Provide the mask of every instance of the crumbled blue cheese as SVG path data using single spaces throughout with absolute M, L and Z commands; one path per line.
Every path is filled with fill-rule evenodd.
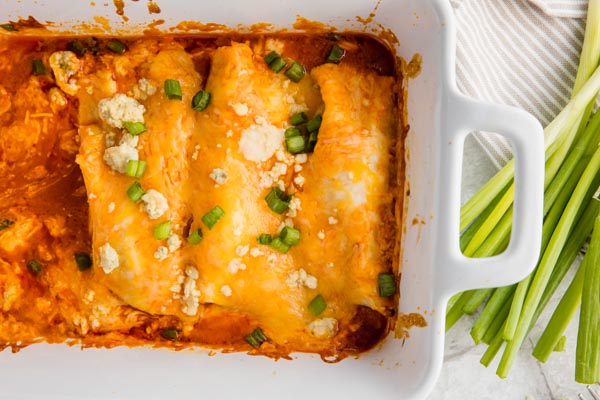
M 110 202 L 108 206 L 108 209 L 107 210 L 110 215 L 114 210 L 115 208 L 115 204 L 114 202 Z
M 180 238 L 177 234 L 173 233 L 168 237 L 167 242 L 168 248 L 170 252 L 174 252 L 178 249 L 179 249 L 182 243 L 181 239 Z
M 226 297 L 230 297 L 232 294 L 232 290 L 228 285 L 224 285 L 220 288 L 220 292 Z
M 100 118 L 110 126 L 121 129 L 124 122 L 144 122 L 144 114 L 147 109 L 135 99 L 124 94 L 118 93 L 112 97 L 100 100 L 98 104 L 98 110 Z
M 241 133 L 241 137 L 238 143 L 240 153 L 242 153 L 247 160 L 257 162 L 264 162 L 273 156 L 277 151 L 283 147 L 284 135 L 284 129 L 278 128 L 269 124 L 262 118 L 256 118 L 257 123 L 250 126 Z
M 165 196 L 159 192 L 153 189 L 150 189 L 143 195 L 141 199 L 144 203 L 144 209 L 148 214 L 150 219 L 155 219 L 159 218 L 169 209 L 167 200 Z
M 100 262 L 99 264 L 106 274 L 110 274 L 113 270 L 119 267 L 119 257 L 117 251 L 108 243 L 103 244 L 105 245 L 100 246 L 99 250 Z
M 334 217 L 330 216 L 329 218 L 328 216 L 328 222 L 330 225 L 334 225 L 338 223 L 338 219 Z
M 320 240 L 324 240 L 325 238 L 325 234 L 324 230 L 321 229 L 317 234 L 317 236 Z
M 303 186 L 305 182 L 305 178 L 300 174 L 298 174 L 294 179 L 294 183 L 299 187 L 303 187 Z
M 247 116 L 250 111 L 248 105 L 245 103 L 236 103 L 228 102 L 228 104 L 234 111 L 238 116 Z
M 264 254 L 264 252 L 260 249 L 256 247 L 253 247 L 250 251 L 250 255 L 255 258 L 260 256 Z
M 310 289 L 316 289 L 318 284 L 317 279 L 313 276 L 307 273 L 304 269 L 301 268 L 298 270 L 290 272 L 286 280 L 286 284 L 290 287 L 299 287 L 304 286 Z
M 289 204 L 289 208 L 287 212 L 287 216 L 292 218 L 297 216 L 297 212 L 301 210 L 302 210 L 300 197 L 293 196 Z
M 157 88 L 152 84 L 152 82 L 145 78 L 141 78 L 133 87 L 133 95 L 135 99 L 140 100 L 146 100 L 149 96 L 153 95 L 157 92 Z
M 162 261 L 168 257 L 169 251 L 167 247 L 165 246 L 158 246 L 158 247 L 155 253 L 154 252 L 154 256 L 158 261 Z
M 240 270 L 244 270 L 246 269 L 246 265 L 244 264 L 240 258 L 233 258 L 228 265 L 228 270 L 231 274 L 235 274 Z
M 111 167 L 112 169 L 121 173 L 125 173 L 126 171 L 127 164 L 129 160 L 139 160 L 139 155 L 138 150 L 127 143 L 124 143 L 117 146 L 109 147 L 105 150 L 103 158 L 107 165 Z
M 66 93 L 70 95 L 76 95 L 79 88 L 75 81 L 72 78 L 79 70 L 81 66 L 81 62 L 73 52 L 69 51 L 56 51 L 49 58 L 49 63 L 54 75 L 57 85 Z
M 314 336 L 318 338 L 330 338 L 334 336 L 337 332 L 338 326 L 338 321 L 334 318 L 320 318 L 316 319 L 307 325 L 307 330 Z
M 237 256 L 242 257 L 248 253 L 249 249 L 249 245 L 240 245 L 236 247 L 235 252 Z
M 121 138 L 119 142 L 120 145 L 126 145 L 135 148 L 138 146 L 139 140 L 139 136 L 135 136 L 128 133 L 125 133 Z
M 187 266 L 185 270 L 185 279 L 183 285 L 183 299 L 182 297 L 183 306 L 182 310 L 184 314 L 191 316 L 196 315 L 198 310 L 199 304 L 199 300 L 200 292 L 197 288 L 197 280 L 199 276 L 198 270 L 192 266 Z
M 227 180 L 228 176 L 225 170 L 218 168 L 214 168 L 216 169 L 213 169 L 209 175 L 209 176 L 215 183 L 219 185 L 223 185 Z

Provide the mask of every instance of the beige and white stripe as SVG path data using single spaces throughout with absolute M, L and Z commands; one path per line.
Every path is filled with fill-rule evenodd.
M 478 99 L 521 107 L 536 116 L 545 127 L 568 101 L 575 78 L 584 31 L 587 0 L 452 0 L 457 22 L 457 84 L 462 92 Z M 511 158 L 510 145 L 502 136 L 479 132 L 474 135 L 478 142 L 490 157 L 497 169 Z

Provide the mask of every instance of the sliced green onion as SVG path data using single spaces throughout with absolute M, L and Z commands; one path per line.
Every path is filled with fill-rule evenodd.
M 75 40 L 71 42 L 69 46 L 72 51 L 78 56 L 80 57 L 84 55 L 85 54 L 87 50 L 85 46 L 79 41 Z
M 157 240 L 162 240 L 166 239 L 170 236 L 171 232 L 171 221 L 165 221 L 155 225 L 154 230 L 154 238 Z
M 329 63 L 333 63 L 338 64 L 342 59 L 345 55 L 346 51 L 342 48 L 337 45 L 333 45 L 328 56 L 326 60 Z
M 266 202 L 270 209 L 278 214 L 282 214 L 289 206 L 292 196 L 288 195 L 277 187 L 273 187 L 265 198 Z
M 126 168 L 126 175 L 132 177 L 141 178 L 143 175 L 145 171 L 147 165 L 146 161 L 142 160 L 128 160 Z
M 201 218 L 203 222 L 208 228 L 210 230 L 214 227 L 217 222 L 225 215 L 225 213 L 221 207 L 217 205 L 203 216 Z
M 196 111 L 201 111 L 205 110 L 210 103 L 211 99 L 211 93 L 205 90 L 201 90 L 195 94 L 192 100 L 192 109 Z
M 7 229 L 12 225 L 14 224 L 14 221 L 7 219 L 0 219 L 0 231 Z
M 279 252 L 283 254 L 287 253 L 289 251 L 290 247 L 290 246 L 284 243 L 280 237 L 277 237 L 273 238 L 270 244 L 270 246 Z
M 380 297 L 389 297 L 393 296 L 396 292 L 396 284 L 394 274 L 390 273 L 380 273 L 378 276 L 378 291 Z
M 313 132 L 309 134 L 308 143 L 306 147 L 306 152 L 310 153 L 314 152 L 314 150 L 318 140 L 318 132 Z
M 271 52 L 267 54 L 264 58 L 265 63 L 269 65 L 278 58 L 282 58 L 281 57 L 276 51 L 271 51 Z
M 301 134 L 301 132 L 299 128 L 293 127 L 289 127 L 291 128 L 287 128 L 284 133 L 286 139 L 287 138 L 295 136 L 300 136 Z
M 290 67 L 290 68 L 286 70 L 285 75 L 291 80 L 295 82 L 298 82 L 305 76 L 306 72 L 304 66 L 297 62 L 295 60 Z
M 127 193 L 128 197 L 134 202 L 138 202 L 142 197 L 145 193 L 140 183 L 136 181 L 128 188 Z
M 273 239 L 271 234 L 268 234 L 264 233 L 260 235 L 257 238 L 258 243 L 265 245 L 269 245 L 272 241 Z
M 264 57 L 265 62 L 266 62 L 273 71 L 277 73 L 281 71 L 282 69 L 286 67 L 287 64 L 277 52 L 273 51 L 272 51 Z
M 199 243 L 203 238 L 203 234 L 201 229 L 199 228 L 198 228 L 193 231 L 192 231 L 188 237 L 188 241 L 190 244 L 195 245 Z
M 32 67 L 32 71 L 34 75 L 45 75 L 46 73 L 46 69 L 41 59 L 33 59 L 31 62 Z
M 127 47 L 124 43 L 118 40 L 114 39 L 109 41 L 108 41 L 107 45 L 108 49 L 117 54 L 122 54 L 126 51 Z
M 254 348 L 259 348 L 262 343 L 267 340 L 267 338 L 264 334 L 260 328 L 256 328 L 254 331 L 245 337 L 246 342 L 252 346 Z
M 282 58 L 278 58 L 269 65 L 272 70 L 277 73 L 278 73 L 282 70 L 287 66 L 287 64 Z
M 308 304 L 308 309 L 314 317 L 319 315 L 326 309 L 327 305 L 325 300 L 321 294 L 318 294 L 318 295 L 314 297 L 312 301 Z
M 281 239 L 286 245 L 293 246 L 298 244 L 300 239 L 300 231 L 294 228 L 287 226 L 285 226 L 282 230 L 280 234 Z
M 300 113 L 293 114 L 290 118 L 290 123 L 295 126 L 303 124 L 307 122 L 308 118 L 305 112 L 298 112 Z
M 169 340 L 173 340 L 173 341 L 178 339 L 179 331 L 173 328 L 169 328 L 161 331 L 161 336 L 165 339 Z
M 92 266 L 92 261 L 90 256 L 86 253 L 74 253 L 74 258 L 80 271 L 84 271 L 88 269 Z
M 304 137 L 302 136 L 292 136 L 294 137 L 289 137 L 285 139 L 286 143 L 287 151 L 292 154 L 295 154 L 300 153 L 304 151 L 306 147 L 306 141 Z
M 124 122 L 123 125 L 124 127 L 131 135 L 136 136 L 147 131 L 147 128 L 143 122 Z
M 42 269 L 42 265 L 37 260 L 33 259 L 32 259 L 27 262 L 27 266 L 30 271 L 35 275 L 39 274 L 40 273 Z
M 312 119 L 308 121 L 306 127 L 308 132 L 311 133 L 318 131 L 321 125 L 322 121 L 322 117 L 321 115 L 317 115 Z
M 1 24 L 0 27 L 1 28 L 5 30 L 10 32 L 14 32 L 17 31 L 17 28 L 13 25 L 9 23 L 5 23 L 7 24 Z
M 182 100 L 182 92 L 181 88 L 180 83 L 178 80 L 172 79 L 166 79 L 164 82 L 164 90 L 166 95 L 168 99 L 173 100 Z

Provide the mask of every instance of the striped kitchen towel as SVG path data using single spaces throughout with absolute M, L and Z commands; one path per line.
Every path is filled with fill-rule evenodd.
M 451 0 L 457 20 L 457 81 L 459 89 L 467 95 L 487 101 L 511 105 L 525 109 L 538 118 L 545 127 L 568 101 L 575 78 L 584 34 L 587 0 Z M 473 135 L 498 169 L 511 158 L 510 145 L 503 137 L 492 133 L 477 132 Z

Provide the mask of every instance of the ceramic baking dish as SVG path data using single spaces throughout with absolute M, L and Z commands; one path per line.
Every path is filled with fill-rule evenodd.
M 88 22 L 87 29 L 110 29 L 117 33 L 132 33 L 154 19 L 165 19 L 159 29 L 167 29 L 182 21 L 214 22 L 234 28 L 245 27 L 261 22 L 273 23 L 272 29 L 291 28 L 298 16 L 322 22 L 341 30 L 393 33 L 399 40 L 394 46 L 398 54 L 408 60 L 417 52 L 423 60 L 421 73 L 409 83 L 408 120 L 410 127 L 406 143 L 407 176 L 403 244 L 400 313 L 419 312 L 425 317 L 428 327 L 411 329 L 409 338 L 404 340 L 388 337 L 380 346 L 360 357 L 329 365 L 314 355 L 297 354 L 290 360 L 275 360 L 238 353 L 215 355 L 203 350 L 177 352 L 145 348 L 85 349 L 60 345 L 32 345 L 15 354 L 0 352 L 0 399 L 79 399 L 250 398 L 378 398 L 413 399 L 424 398 L 431 389 L 440 371 L 443 357 L 445 307 L 449 297 L 456 292 L 472 288 L 505 285 L 525 277 L 536 264 L 541 240 L 544 152 L 542 128 L 532 116 L 514 108 L 479 103 L 463 97 L 456 89 L 454 69 L 455 37 L 451 6 L 444 0 L 305 0 L 301 2 L 278 0 L 223 0 L 216 2 L 180 0 L 159 1 L 160 14 L 149 14 L 148 2 L 125 2 L 126 24 L 116 12 L 113 3 L 58 0 L 1 0 L 0 21 L 32 16 L 41 22 L 52 21 L 55 31 Z M 511 140 L 516 158 L 516 194 L 514 227 L 509 248 L 500 256 L 484 259 L 467 259 L 459 250 L 459 220 L 460 178 L 464 137 L 475 129 L 499 132 Z

